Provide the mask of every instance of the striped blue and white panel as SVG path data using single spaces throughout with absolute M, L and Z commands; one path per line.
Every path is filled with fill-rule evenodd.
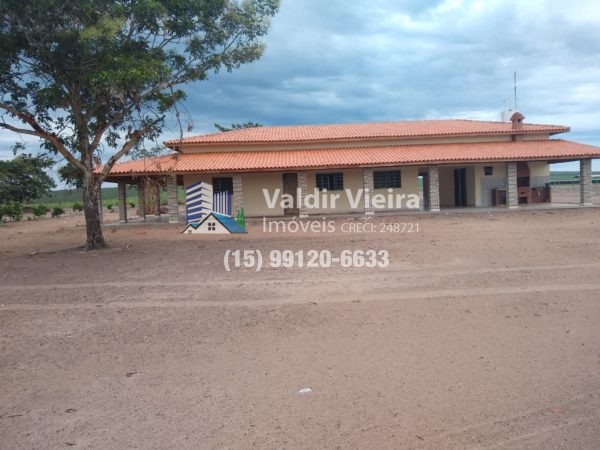
M 215 193 L 213 195 L 213 211 L 221 214 L 231 216 L 231 193 L 226 191 Z
M 186 220 L 188 224 L 191 223 L 200 222 L 204 217 L 212 212 L 213 202 L 213 196 L 212 187 L 210 184 L 202 182 L 198 182 L 186 187 Z

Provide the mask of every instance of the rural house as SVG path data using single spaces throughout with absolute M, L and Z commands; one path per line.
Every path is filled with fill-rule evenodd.
M 434 212 L 445 208 L 506 206 L 513 209 L 523 204 L 551 202 L 551 189 L 549 183 L 549 163 L 580 161 L 581 205 L 590 205 L 592 188 L 591 160 L 600 157 L 600 148 L 555 138 L 559 134 L 568 132 L 570 127 L 523 123 L 524 116 L 517 112 L 506 122 L 459 120 L 435 120 L 346 124 L 284 126 L 249 128 L 166 141 L 165 145 L 174 151 L 170 155 L 149 159 L 123 162 L 114 166 L 107 180 L 118 183 L 121 220 L 126 221 L 125 194 L 126 184 L 138 184 L 141 197 L 145 189 L 166 186 L 169 194 L 169 221 L 180 221 L 180 208 L 177 203 L 177 185 L 187 187 L 201 182 L 210 186 L 214 195 L 225 192 L 230 195 L 232 216 L 243 207 L 246 217 L 292 215 L 366 213 L 404 209 L 405 205 L 384 203 L 378 210 L 366 202 L 354 203 L 344 196 L 339 197 L 333 208 L 307 208 L 302 201 L 290 204 L 272 203 L 264 192 L 286 194 L 296 200 L 299 193 L 321 192 L 332 197 L 339 191 L 350 190 L 398 196 L 420 195 L 423 200 L 421 208 Z

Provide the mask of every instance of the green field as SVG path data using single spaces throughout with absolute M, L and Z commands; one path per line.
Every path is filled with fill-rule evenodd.
M 551 184 L 579 184 L 579 171 L 551 171 L 550 176 L 550 180 Z M 592 172 L 594 177 L 600 178 L 600 172 Z M 600 179 L 594 179 L 593 182 L 595 183 L 600 182 Z
M 47 195 L 32 202 L 28 206 L 34 206 L 40 204 L 46 205 L 51 208 L 58 206 L 65 208 L 71 208 L 74 203 L 82 203 L 83 199 L 83 194 L 81 190 L 73 189 L 66 189 L 52 191 Z M 104 207 L 111 205 L 115 206 L 117 203 L 117 187 L 111 188 L 102 188 L 102 202 Z M 135 203 L 137 206 L 138 198 L 137 186 L 132 185 L 127 188 L 127 201 Z M 178 198 L 180 203 L 185 202 L 185 194 L 183 188 L 179 186 L 178 193 Z M 161 204 L 167 204 L 167 194 L 166 190 L 161 190 Z

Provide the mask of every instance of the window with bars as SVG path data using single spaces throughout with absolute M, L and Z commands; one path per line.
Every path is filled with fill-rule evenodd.
M 373 171 L 373 177 L 374 189 L 401 188 L 401 170 L 387 170 L 385 171 Z
M 316 173 L 316 187 L 320 190 L 326 189 L 329 191 L 339 190 L 343 190 L 343 173 L 339 172 L 340 173 Z
M 213 193 L 226 192 L 233 193 L 233 184 L 232 177 L 214 177 L 212 179 Z

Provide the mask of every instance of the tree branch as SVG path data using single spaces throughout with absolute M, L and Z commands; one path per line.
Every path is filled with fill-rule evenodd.
M 156 120 L 148 123 L 143 127 L 133 132 L 128 140 L 118 152 L 111 156 L 103 167 L 102 171 L 99 178 L 103 181 L 108 175 L 110 171 L 114 165 L 120 158 L 124 156 L 134 147 L 141 137 L 142 137 L 154 127 L 161 120 Z
M 32 128 L 31 130 L 15 131 L 20 129 L 6 123 L 0 124 L 4 128 L 13 131 L 31 135 L 37 136 L 51 143 L 58 152 L 67 159 L 67 161 L 76 167 L 80 171 L 85 171 L 85 166 L 75 158 L 73 154 L 66 148 L 57 135 L 50 133 L 42 128 L 32 115 L 30 115 L 16 109 L 8 104 L 0 102 L 0 107 L 8 112 Z

